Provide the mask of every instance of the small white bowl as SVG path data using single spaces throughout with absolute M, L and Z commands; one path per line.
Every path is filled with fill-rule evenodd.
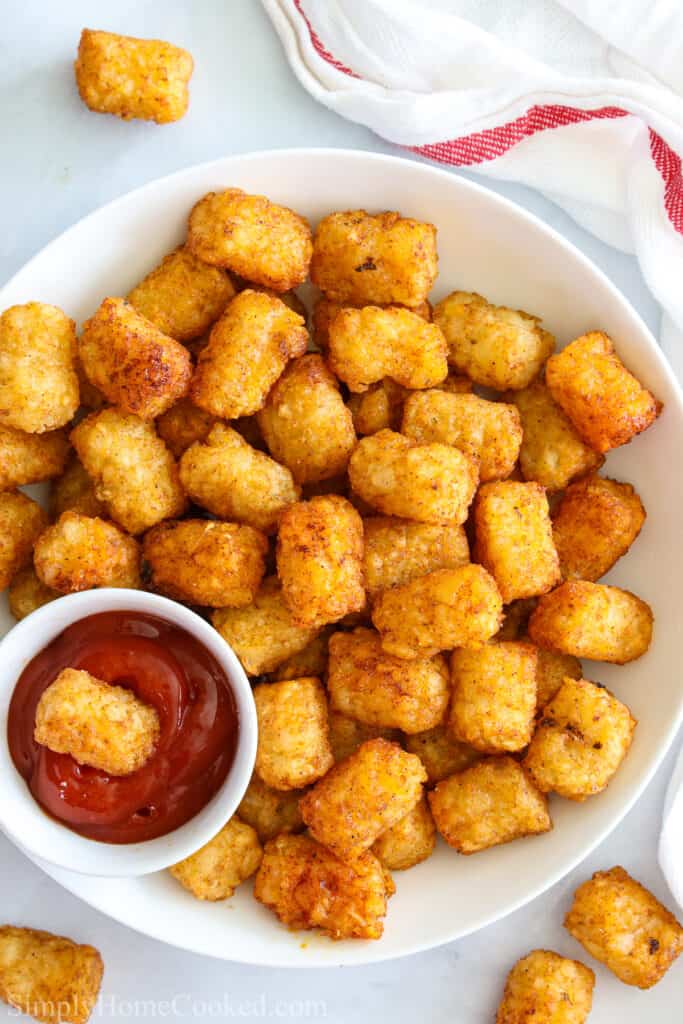
M 257 723 L 252 691 L 243 669 L 234 652 L 215 630 L 197 614 L 175 602 L 151 593 L 126 589 L 102 589 L 62 597 L 42 607 L 11 629 L 0 645 L 0 828 L 29 854 L 66 869 L 88 875 L 115 877 L 139 876 L 167 868 L 197 850 L 214 836 L 234 813 L 249 783 L 256 755 Z M 138 843 L 108 844 L 82 837 L 46 814 L 34 799 L 25 781 L 17 771 L 11 758 L 7 738 L 7 721 L 10 702 L 18 678 L 29 661 L 70 625 L 88 616 L 111 611 L 129 611 L 150 614 L 166 620 L 190 633 L 216 658 L 228 677 L 235 700 L 239 725 L 234 761 L 224 783 L 207 805 L 185 824 L 164 836 Z

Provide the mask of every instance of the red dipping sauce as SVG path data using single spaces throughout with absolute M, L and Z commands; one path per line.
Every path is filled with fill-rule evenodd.
M 126 611 L 101 613 L 83 619 L 67 628 L 26 666 L 16 685 L 9 709 L 8 738 L 12 760 L 41 808 L 72 830 L 92 839 L 117 844 L 139 842 L 167 834 L 187 821 L 206 805 L 225 780 L 234 758 L 238 732 L 238 714 L 227 675 L 212 654 L 188 632 L 156 616 Z M 36 743 L 33 737 L 37 704 L 43 692 L 66 667 L 84 670 L 105 682 L 127 687 L 158 712 L 161 730 L 156 750 L 141 769 L 128 775 L 114 777 L 92 767 L 80 765 L 69 755 L 55 753 Z

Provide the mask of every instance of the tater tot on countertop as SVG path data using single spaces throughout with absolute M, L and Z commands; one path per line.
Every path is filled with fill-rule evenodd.
M 329 712 L 329 730 L 330 742 L 335 762 L 344 760 L 356 751 L 367 740 L 380 737 L 393 742 L 400 742 L 400 734 L 397 729 L 368 725 L 331 708 Z
M 503 997 L 497 1011 L 496 1024 L 562 1024 L 585 1024 L 591 1009 L 595 977 L 593 971 L 578 961 L 565 958 L 554 952 L 536 949 L 516 962 L 507 976 Z
M 647 989 L 659 982 L 683 950 L 683 928 L 673 915 L 643 886 L 634 879 L 619 865 L 607 871 L 598 871 L 575 891 L 573 904 L 565 919 L 564 925 L 570 933 L 591 955 L 604 964 L 625 984 Z
M 577 338 L 559 353 L 549 359 L 546 369 L 546 383 L 554 399 L 561 407 L 583 440 L 596 451 L 602 453 L 629 442 L 636 435 L 649 427 L 662 411 L 662 404 L 628 371 L 615 352 L 611 339 L 602 332 L 594 331 Z
M 372 851 L 386 868 L 391 871 L 408 869 L 428 859 L 434 849 L 436 841 L 436 828 L 426 798 L 422 797 L 411 811 L 381 835 L 373 844 Z
M 189 102 L 188 86 L 193 70 L 194 62 L 190 52 L 167 42 L 155 39 L 143 39 L 96 30 L 82 29 L 75 67 L 75 76 L 80 97 L 89 109 L 95 112 L 114 115 L 126 120 L 134 118 L 154 121 L 159 124 L 177 121 L 186 113 Z
M 226 268 L 252 282 L 279 293 L 286 292 L 300 285 L 307 278 L 312 251 L 311 230 L 306 220 L 290 209 L 273 203 L 264 196 L 247 194 L 236 187 L 217 193 L 209 193 L 197 202 L 190 213 L 187 244 L 194 254 L 207 263 Z
M 598 583 L 574 580 L 562 584 L 549 594 L 543 595 L 529 621 L 529 637 L 538 646 L 583 658 L 624 664 L 643 655 L 650 646 L 653 628 L 653 614 L 647 603 L 628 591 Z
M 46 586 L 38 577 L 33 566 L 29 565 L 20 571 L 13 577 L 9 586 L 8 599 L 10 611 L 17 621 L 21 620 L 38 608 L 58 597 L 59 593 Z
M 31 434 L 9 427 L 0 426 L 0 490 L 7 490 L 57 477 L 63 472 L 70 448 L 67 435 L 62 429 L 41 434 Z
M 259 730 L 255 771 L 266 784 L 278 790 L 300 789 L 318 780 L 329 770 L 334 761 L 329 741 L 327 696 L 319 678 L 304 678 L 257 685 L 253 691 Z
M 74 322 L 55 306 L 34 302 L 8 308 L 0 317 L 0 425 L 39 434 L 64 426 L 72 419 L 79 406 L 79 382 L 75 367 L 76 343 Z
M 233 816 L 211 840 L 194 853 L 170 868 L 170 874 L 186 888 L 192 895 L 201 900 L 218 901 L 231 898 L 239 885 L 254 874 L 261 863 L 263 852 L 256 831 L 249 825 Z
M 87 1024 L 98 998 L 104 967 L 100 954 L 93 946 L 77 944 L 70 939 L 43 931 L 3 924 L 0 928 L 0 999 L 16 1009 L 32 1016 L 45 1024 Z
M 374 597 L 382 591 L 442 568 L 456 568 L 469 563 L 469 546 L 463 526 L 422 523 L 398 518 L 377 516 L 364 519 L 364 572 L 366 588 L 369 596 Z
M 429 785 L 433 785 L 454 774 L 463 770 L 480 759 L 483 754 L 468 745 L 454 739 L 444 723 L 426 731 L 406 736 L 404 745 L 408 751 L 419 756 L 427 773 Z
M 46 586 L 65 594 L 101 587 L 121 587 L 136 588 L 140 586 L 140 549 L 137 541 L 112 523 L 96 517 L 89 517 L 73 511 L 67 511 L 61 515 L 55 524 L 47 528 L 36 541 L 34 552 L 34 563 L 37 575 Z
M 61 476 L 51 482 L 50 491 L 49 511 L 53 520 L 57 519 L 66 511 L 73 511 L 88 516 L 104 518 L 107 514 L 106 507 L 96 496 L 94 483 L 75 454 L 73 454 Z
M 185 397 L 175 403 L 156 420 L 156 430 L 175 458 L 179 459 L 189 447 L 197 442 L 204 442 L 217 422 L 213 415 L 195 405 L 190 399 Z
M 34 736 L 36 742 L 57 753 L 71 755 L 80 765 L 87 765 L 113 776 L 125 776 L 140 769 L 153 753 L 160 736 L 160 724 L 157 711 L 139 698 L 129 689 L 103 681 L 84 671 L 65 668 L 44 691 L 37 705 Z
M 17 572 L 30 564 L 35 542 L 48 525 L 48 516 L 37 503 L 22 493 L 15 491 L 0 492 L 0 590 L 6 589 Z
M 295 833 L 303 830 L 304 826 L 299 807 L 299 801 L 303 790 L 278 790 L 266 784 L 255 772 L 237 810 L 240 819 L 250 825 L 256 832 L 261 843 L 265 843 L 269 840 L 283 833 Z

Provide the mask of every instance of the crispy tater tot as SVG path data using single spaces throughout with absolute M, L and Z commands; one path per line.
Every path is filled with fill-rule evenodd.
M 522 431 L 519 415 L 515 407 L 501 402 L 492 402 L 471 394 L 448 393 L 442 390 L 434 389 L 409 395 L 405 404 L 401 432 L 419 443 L 438 442 L 454 446 L 478 461 L 480 482 L 507 478 L 518 460 L 522 438 Z
M 553 540 L 560 559 L 560 566 L 563 578 L 596 581 L 611 569 L 618 559 L 626 553 L 638 535 L 645 521 L 646 513 L 639 497 L 631 485 L 596 476 L 589 476 L 569 486 L 553 514 Z
M 281 791 L 267 785 L 255 772 L 237 810 L 238 816 L 255 830 L 261 843 L 265 843 L 283 833 L 295 833 L 303 830 L 304 826 L 299 807 L 299 800 L 302 794 L 301 790 Z
M 30 433 L 44 433 L 63 426 L 71 420 L 79 406 L 79 384 L 75 366 L 76 343 L 74 322 L 57 307 L 36 302 L 8 308 L 0 317 L 0 424 Z
M 575 656 L 552 651 L 537 647 L 536 681 L 537 685 L 537 717 L 542 716 L 543 711 L 548 702 L 554 698 L 566 678 L 578 680 L 582 678 L 583 674 L 581 663 Z
M 554 399 L 564 411 L 583 440 L 597 452 L 604 453 L 627 442 L 650 426 L 662 411 L 662 404 L 628 371 L 615 352 L 611 339 L 605 333 L 594 331 L 579 337 L 559 353 L 549 359 L 546 369 L 546 383 Z
M 372 507 L 383 513 L 424 522 L 448 524 L 465 522 L 478 482 L 477 462 L 454 447 L 440 443 L 420 444 L 387 429 L 360 440 L 352 455 L 349 464 L 349 477 L 353 490 Z
M 535 950 L 517 961 L 508 974 L 502 1000 L 497 1010 L 496 1024 L 528 1024 L 533 1021 L 537 1024 L 585 1024 L 591 1009 L 595 977 L 593 971 L 579 962 L 546 950 Z
M 436 386 L 446 378 L 448 371 L 446 342 L 439 328 L 406 308 L 396 306 L 390 307 L 367 306 L 360 309 L 353 307 L 343 307 L 329 325 L 329 345 L 327 356 L 331 369 L 353 392 L 362 393 L 371 385 L 387 377 L 406 388 L 414 389 Z
M 50 501 L 49 505 L 51 517 L 56 521 L 64 511 L 74 511 L 83 515 L 102 518 L 106 516 L 106 509 L 104 503 L 97 498 L 93 482 L 76 455 L 73 455 L 62 475 L 52 482 L 50 489 Z
M 422 523 L 391 517 L 370 517 L 363 520 L 365 544 L 364 549 L 364 572 L 366 589 L 371 598 L 382 591 L 442 568 L 455 568 L 469 563 L 469 546 L 463 526 Z
M 433 852 L 436 841 L 436 828 L 426 798 L 422 797 L 408 814 L 382 834 L 373 844 L 372 851 L 384 866 L 391 871 L 408 869 L 426 860 Z
M 387 874 L 375 856 L 369 852 L 361 854 L 352 864 L 346 863 L 307 835 L 281 835 L 266 844 L 263 860 L 255 879 L 254 894 L 256 899 L 274 912 L 283 924 L 297 930 L 318 928 L 332 939 L 354 938 L 380 939 L 383 929 L 382 919 L 385 915 L 389 894 Z
M 188 398 L 182 398 L 157 419 L 156 424 L 158 433 L 176 459 L 180 459 L 186 450 L 195 443 L 205 441 L 217 421 L 215 417 L 197 406 Z
M 48 516 L 37 503 L 22 493 L 14 491 L 0 492 L 0 591 L 6 589 L 17 572 L 27 566 L 30 562 L 35 542 L 48 525 Z
M 447 664 L 441 656 L 407 662 L 383 651 L 381 637 L 373 630 L 358 628 L 351 633 L 339 632 L 330 637 L 328 687 L 332 708 L 367 725 L 400 729 L 407 733 L 419 732 L 436 726 L 444 719 L 450 695 L 450 682 Z
M 124 776 L 141 769 L 153 752 L 161 734 L 158 712 L 135 695 L 131 690 L 103 681 L 84 671 L 65 668 L 42 693 L 36 709 L 34 740 L 56 753 L 68 754 L 80 764 L 90 766 L 113 776 Z
M 625 984 L 647 989 L 659 982 L 683 950 L 683 928 L 672 914 L 643 886 L 634 879 L 619 865 L 609 870 L 597 872 L 575 891 L 573 904 L 564 921 L 566 929 L 591 955 L 604 964 Z
M 368 849 L 380 835 L 406 815 L 420 799 L 426 774 L 419 758 L 402 750 L 397 744 L 378 738 L 364 742 L 351 756 L 335 765 L 300 801 L 301 814 L 312 836 L 342 859 L 351 861 Z
M 481 753 L 468 745 L 453 739 L 446 725 L 442 724 L 424 732 L 406 736 L 405 745 L 408 751 L 419 756 L 427 773 L 429 785 L 433 785 L 454 774 L 463 770 L 481 758 Z
M 545 792 L 553 791 L 571 800 L 582 801 L 606 788 L 628 751 L 636 724 L 627 707 L 602 686 L 583 679 L 566 678 L 557 693 L 545 707 L 523 763 L 538 788 Z
M 509 399 L 519 411 L 523 433 L 520 455 L 520 467 L 524 479 L 537 481 L 551 492 L 564 489 L 570 481 L 600 467 L 605 458 L 585 444 L 574 428 L 571 422 L 553 398 L 545 384 L 540 380 L 535 380 L 527 388 L 510 393 Z
M 308 335 L 303 319 L 278 298 L 252 289 L 237 294 L 213 328 L 208 342 L 201 351 L 191 385 L 190 396 L 193 402 L 215 416 L 231 419 L 254 413 L 263 407 L 270 390 L 282 373 L 289 360 L 303 354 L 308 344 Z
M 362 520 L 349 501 L 339 495 L 326 495 L 292 505 L 284 511 L 281 518 L 277 544 L 277 571 L 282 584 L 284 600 L 290 609 L 294 624 L 305 627 L 318 627 L 339 620 L 349 613 L 362 611 L 366 603 L 362 569 L 363 535 Z
M 389 377 L 373 385 L 365 392 L 352 394 L 346 404 L 352 415 L 354 427 L 358 436 L 367 436 L 384 429 L 399 431 L 401 423 L 404 399 L 410 392 Z
M 188 51 L 164 41 L 155 39 L 144 39 L 96 30 L 82 29 L 75 67 L 75 76 L 80 97 L 89 109 L 95 112 L 114 115 L 126 120 L 136 118 L 154 121 L 159 124 L 177 121 L 183 117 L 189 105 L 188 87 L 194 64 L 192 56 Z
M 354 307 L 359 308 L 367 303 L 361 302 L 336 302 L 321 294 L 314 304 L 312 312 L 312 322 L 313 340 L 316 346 L 324 352 L 329 347 L 329 325 L 339 311 L 345 307 Z M 425 300 L 418 305 L 411 308 L 412 312 L 429 322 L 432 318 L 432 309 L 429 301 Z M 372 305 L 382 305 L 377 302 Z
M 21 620 L 38 608 L 58 597 L 58 592 L 46 586 L 38 577 L 32 564 L 19 571 L 13 578 L 9 586 L 8 597 L 10 611 L 16 620 Z
M 306 676 L 315 676 L 323 679 L 327 674 L 328 656 L 328 645 L 331 626 L 324 629 L 301 650 L 294 653 L 275 669 L 271 676 L 272 681 L 278 681 L 299 678 Z
M 326 774 L 334 761 L 329 741 L 327 694 L 319 678 L 304 678 L 256 685 L 253 692 L 258 722 L 258 746 L 254 770 L 266 784 L 278 790 L 300 789 L 311 784 Z
M 453 737 L 485 753 L 513 752 L 521 750 L 530 742 L 533 731 L 537 694 L 537 650 L 530 644 L 514 641 L 488 644 L 480 649 L 459 648 L 451 654 L 451 674 L 453 689 L 448 725 Z
M 486 758 L 442 781 L 427 796 L 437 829 L 447 843 L 463 854 L 471 854 L 521 837 L 548 832 L 552 827 L 545 795 L 538 790 L 517 761 L 507 755 Z
M 234 650 L 248 675 L 256 676 L 273 671 L 290 657 L 302 651 L 318 635 L 319 629 L 297 627 L 283 598 L 281 585 L 275 576 L 266 579 L 257 594 L 252 605 L 239 609 L 217 609 L 212 616 L 213 625 Z
M 34 929 L 5 925 L 0 927 L 0 1000 L 46 1024 L 87 1024 L 98 998 L 104 967 L 100 953 L 91 945 L 80 945 L 65 937 Z
M 65 594 L 101 587 L 123 587 L 136 588 L 140 586 L 140 549 L 136 540 L 126 534 L 114 524 L 99 518 L 86 516 L 74 511 L 65 511 L 56 522 L 42 533 L 36 542 L 34 552 L 34 563 L 37 575 L 46 586 Z
M 143 545 L 144 558 L 151 568 L 151 583 L 153 588 L 177 600 L 210 607 L 243 607 L 253 602 L 264 575 L 268 542 L 264 534 L 246 525 L 194 519 L 161 523 L 145 535 Z
M 62 429 L 41 434 L 31 434 L 9 427 L 0 426 L 0 490 L 7 490 L 57 477 L 63 472 L 70 448 L 66 433 Z
M 353 753 L 367 740 L 379 737 L 392 741 L 398 742 L 400 734 L 396 729 L 367 725 L 337 711 L 331 709 L 329 713 L 329 730 L 330 742 L 335 762 L 343 760 Z
M 441 329 L 447 341 L 449 363 L 476 383 L 503 391 L 525 388 L 540 371 L 555 347 L 555 338 L 541 327 L 539 318 L 524 312 L 493 305 L 476 293 L 454 292 L 434 307 L 434 321 Z
M 544 489 L 535 482 L 500 481 L 483 485 L 478 492 L 474 508 L 474 520 L 476 540 L 475 556 L 495 578 L 505 603 L 547 593 L 560 579 L 559 559 L 553 543 L 548 501 Z
M 289 468 L 296 482 L 302 484 L 329 479 L 344 473 L 356 441 L 352 415 L 345 405 L 336 380 L 319 355 L 311 353 L 292 361 L 272 389 L 263 408 L 257 413 L 257 421 L 270 452 L 275 459 Z
M 267 533 L 275 532 L 283 511 L 299 499 L 301 490 L 294 482 L 291 471 L 265 454 L 251 447 L 238 432 L 219 422 L 213 427 L 203 443 L 196 442 L 182 456 L 180 462 L 180 478 L 187 495 L 195 502 L 215 515 L 249 524 Z
M 80 362 L 90 382 L 113 404 L 144 419 L 152 419 L 162 414 L 188 390 L 192 373 L 190 354 L 183 345 L 163 333 L 122 298 L 106 298 L 92 317 L 84 323 L 78 345 Z
M 239 885 L 254 874 L 262 861 L 263 853 L 256 830 L 234 816 L 212 839 L 197 851 L 170 868 L 170 874 L 199 900 L 217 901 L 231 898 Z
M 310 269 L 312 282 L 323 291 L 327 298 L 341 303 L 386 305 L 396 303 L 411 307 L 418 307 L 425 301 L 437 274 L 436 228 L 431 224 L 402 217 L 394 211 L 371 216 L 364 209 L 332 213 L 318 223 L 313 242 L 313 256 Z
M 217 193 L 209 193 L 196 203 L 190 214 L 187 244 L 192 252 L 207 263 L 226 268 L 250 281 L 279 293 L 286 292 L 300 285 L 307 277 L 312 251 L 311 231 L 307 221 L 289 208 L 277 205 L 260 195 L 249 195 L 236 187 Z
M 71 440 L 86 471 L 93 480 L 97 498 L 105 504 L 111 517 L 131 534 L 141 533 L 164 519 L 180 516 L 185 511 L 186 501 L 175 461 L 151 423 L 113 408 L 106 408 L 87 417 L 71 433 Z
M 384 650 L 401 658 L 431 657 L 440 651 L 464 646 L 475 647 L 483 645 L 498 631 L 502 618 L 502 601 L 493 577 L 482 566 L 471 564 L 457 568 L 438 570 L 381 593 L 375 601 L 371 620 L 381 635 Z
M 585 581 L 568 581 L 541 598 L 529 622 L 529 636 L 537 646 L 584 658 L 623 664 L 639 657 L 647 651 L 651 642 L 653 626 L 653 615 L 649 606 L 634 594 L 616 587 Z
M 166 335 L 182 343 L 201 337 L 221 315 L 236 291 L 230 277 L 222 269 L 208 265 L 198 258 L 185 246 L 180 246 L 163 258 L 160 264 L 132 289 L 128 296 L 128 302 L 142 315 Z

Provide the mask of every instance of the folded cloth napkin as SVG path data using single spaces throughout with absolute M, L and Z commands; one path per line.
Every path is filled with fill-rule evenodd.
M 298 79 L 315 98 L 340 115 L 368 126 L 382 137 L 439 162 L 537 188 L 603 241 L 637 256 L 646 282 L 663 308 L 661 342 L 675 368 L 683 378 L 683 11 L 681 0 L 449 0 L 262 0 Z M 669 787 L 660 846 L 660 863 L 675 897 L 683 907 L 683 753 Z

